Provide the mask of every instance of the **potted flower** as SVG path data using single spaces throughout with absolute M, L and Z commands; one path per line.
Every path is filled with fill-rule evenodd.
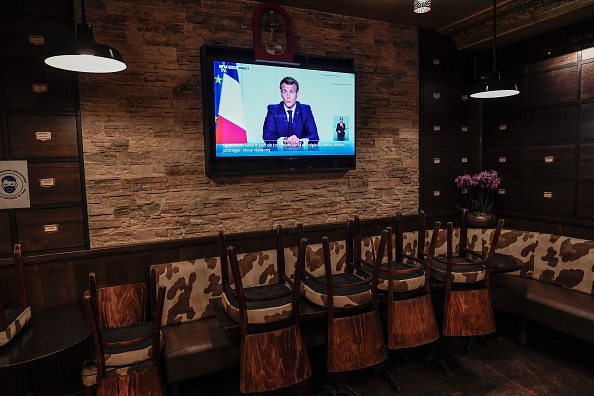
M 496 171 L 482 171 L 471 176 L 467 174 L 460 175 L 455 179 L 455 183 L 462 193 L 465 199 L 467 207 L 469 212 L 468 219 L 470 225 L 486 227 L 492 225 L 495 221 L 495 217 L 491 213 L 494 201 L 494 195 L 493 190 L 497 188 L 501 183 L 501 179 Z

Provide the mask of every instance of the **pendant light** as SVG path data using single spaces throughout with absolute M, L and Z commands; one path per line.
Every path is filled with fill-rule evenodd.
M 99 73 L 105 73 L 118 72 L 123 70 L 127 67 L 120 53 L 115 49 L 106 45 L 99 44 L 94 41 L 93 29 L 91 25 L 86 23 L 86 16 L 84 0 L 81 0 L 82 23 L 77 26 L 77 37 L 75 41 L 56 46 L 50 50 L 48 57 L 45 59 L 45 63 L 50 66 L 61 69 L 78 72 Z
M 511 81 L 502 81 L 499 72 L 496 67 L 496 0 L 493 0 L 493 52 L 492 56 L 493 60 L 493 68 L 489 81 L 481 83 L 475 91 L 475 92 L 470 95 L 473 98 L 483 99 L 507 97 L 519 94 L 519 91 L 516 84 Z
M 431 9 L 431 0 L 414 0 L 414 7 L 413 11 L 416 13 L 426 13 L 430 11 Z

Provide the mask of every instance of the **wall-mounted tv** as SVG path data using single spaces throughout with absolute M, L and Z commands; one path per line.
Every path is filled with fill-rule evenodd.
M 255 62 L 252 50 L 203 45 L 201 49 L 202 94 L 203 102 L 206 174 L 210 177 L 246 174 L 269 174 L 274 173 L 346 171 L 355 168 L 356 161 L 355 82 L 353 59 L 301 56 L 296 54 L 294 63 Z

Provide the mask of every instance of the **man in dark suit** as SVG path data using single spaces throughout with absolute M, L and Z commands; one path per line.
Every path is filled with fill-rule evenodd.
M 284 77 L 280 83 L 280 92 L 282 100 L 279 104 L 274 104 L 268 105 L 267 112 L 263 127 L 263 139 L 265 143 L 282 146 L 295 147 L 310 144 L 317 144 L 319 140 L 316 123 L 310 106 L 297 101 L 299 94 L 299 84 L 293 77 Z

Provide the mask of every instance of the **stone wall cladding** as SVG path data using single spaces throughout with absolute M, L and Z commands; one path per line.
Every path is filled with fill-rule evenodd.
M 417 32 L 415 28 L 286 7 L 293 20 L 295 52 L 308 55 L 354 58 L 357 75 L 357 169 L 343 174 L 310 174 L 234 177 L 211 180 L 205 176 L 200 71 L 200 46 L 204 44 L 252 48 L 252 12 L 260 3 L 240 0 L 210 1 L 167 0 L 161 1 L 103 0 L 87 4 L 87 20 L 93 25 L 96 41 L 113 46 L 121 52 L 129 67 L 124 72 L 104 75 L 84 74 L 79 75 L 84 158 L 91 246 L 95 248 L 189 238 L 215 234 L 221 229 L 228 233 L 269 229 L 278 224 L 291 228 L 300 222 L 306 225 L 341 222 L 358 213 L 363 219 L 394 215 L 398 210 L 411 215 L 418 210 L 419 166 Z

